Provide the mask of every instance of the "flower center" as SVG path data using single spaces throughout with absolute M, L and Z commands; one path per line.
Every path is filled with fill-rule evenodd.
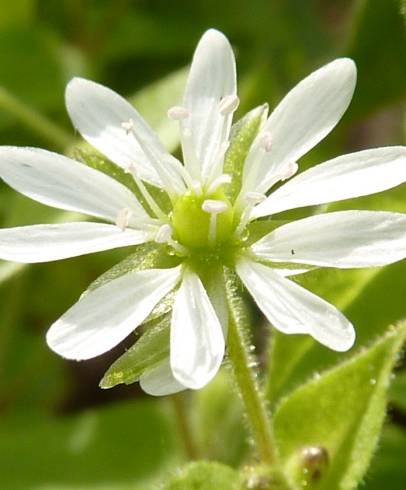
M 174 232 L 174 237 L 183 245 L 191 249 L 212 249 L 222 245 L 232 239 L 233 233 L 233 221 L 234 215 L 232 207 L 230 203 L 221 189 L 218 189 L 210 195 L 197 195 L 191 192 L 188 192 L 178 199 L 173 209 L 172 220 Z

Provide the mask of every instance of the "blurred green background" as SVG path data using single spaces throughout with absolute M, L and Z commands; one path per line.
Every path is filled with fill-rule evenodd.
M 166 109 L 180 101 L 187 66 L 200 35 L 211 26 L 223 31 L 234 46 L 238 67 L 241 104 L 237 117 L 256 105 L 268 102 L 272 108 L 288 90 L 314 69 L 338 56 L 353 56 L 358 66 L 358 83 L 352 105 L 335 131 L 303 160 L 302 168 L 339 154 L 369 147 L 405 143 L 406 60 L 405 5 L 397 0 L 267 0 L 210 0 L 178 1 L 156 0 L 0 0 L 0 144 L 45 147 L 59 152 L 70 151 L 80 141 L 71 126 L 64 107 L 64 87 L 70 78 L 77 75 L 94 79 L 131 98 L 143 115 L 156 127 L 172 151 L 176 149 L 178 139 L 166 122 Z M 247 444 L 239 416 L 239 402 L 232 397 L 227 373 L 222 373 L 208 388 L 181 401 L 157 400 L 142 394 L 137 385 L 104 391 L 97 384 L 110 363 L 122 353 L 124 345 L 101 357 L 84 363 L 66 362 L 48 350 L 44 338 L 47 327 L 71 305 L 90 282 L 126 255 L 125 249 L 57 262 L 26 267 L 0 262 L 0 488 L 6 490 L 33 489 L 155 489 L 172 472 L 171 465 L 180 465 L 188 459 L 176 414 L 184 403 L 200 445 L 201 456 L 236 465 L 244 461 Z M 381 271 L 316 273 L 303 279 L 304 284 L 341 307 L 358 328 L 360 346 L 406 315 L 406 266 L 400 262 Z M 394 490 L 406 488 L 406 374 L 401 365 L 392 390 L 387 426 L 372 470 L 365 480 L 365 488 Z M 69 220 L 65 214 L 36 204 L 0 184 L 0 222 L 2 227 Z M 384 194 L 331 206 L 327 209 L 381 209 L 406 212 L 406 186 Z M 340 359 L 321 348 L 314 348 L 321 369 Z M 259 327 L 255 332 L 260 354 L 264 352 L 267 340 Z M 315 365 L 304 360 L 297 368 L 310 376 Z M 295 384 L 293 378 L 282 386 L 275 385 L 275 392 L 289 391 Z

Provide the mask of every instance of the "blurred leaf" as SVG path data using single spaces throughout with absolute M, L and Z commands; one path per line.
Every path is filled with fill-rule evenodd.
M 388 105 L 406 98 L 406 86 L 404 82 L 406 78 L 406 30 L 404 20 L 400 15 L 399 0 L 363 0 L 358 10 L 353 29 L 353 34 L 348 51 L 348 55 L 355 60 L 358 68 L 358 80 L 356 93 L 351 108 L 351 116 L 355 118 L 362 118 Z
M 169 331 L 170 317 L 167 315 L 157 320 L 153 320 L 145 326 L 146 330 L 133 346 L 129 349 L 118 359 L 112 364 L 100 382 L 100 387 L 104 389 L 111 388 L 121 383 L 130 384 L 138 381 L 141 375 L 148 369 L 152 368 L 169 356 Z
M 242 488 L 240 482 L 240 477 L 237 471 L 228 466 L 215 462 L 208 462 L 203 461 L 199 462 L 191 463 L 178 472 L 178 474 L 164 484 L 163 489 L 166 490 L 211 490 L 215 489 L 228 490 L 238 490 Z
M 406 337 L 406 323 L 390 332 L 377 342 L 356 356 L 299 388 L 283 400 L 274 415 L 274 432 L 282 463 L 297 488 L 302 488 L 302 482 L 306 474 L 306 465 L 302 458 L 304 447 L 323 447 L 327 451 L 330 464 L 324 473 L 316 474 L 317 488 L 328 490 L 334 489 L 347 490 L 355 489 L 366 471 L 376 446 L 385 414 L 387 392 L 392 370 Z
M 240 423 L 243 418 L 242 404 L 232 381 L 224 369 L 214 378 L 214 380 L 201 390 L 197 391 L 191 401 L 191 410 L 199 442 L 198 446 L 204 449 L 204 456 L 208 459 L 218 461 L 235 466 L 241 464 L 248 451 L 248 436 L 245 426 Z
M 402 410 L 406 413 L 406 371 L 400 371 L 396 376 L 392 383 L 390 390 L 390 398 L 391 402 L 395 404 L 395 406 Z
M 64 81 L 62 76 L 60 56 L 56 47 L 60 44 L 60 40 L 51 32 L 38 26 L 33 30 L 16 29 L 4 31 L 0 30 L 0 86 L 3 86 L 12 93 L 16 93 L 19 99 L 25 101 L 31 106 L 47 110 L 54 108 L 60 105 L 63 99 Z M 7 116 L 7 118 L 3 112 L 0 115 L 0 125 L 11 122 L 11 116 Z
M 406 467 L 405 463 L 406 445 L 406 432 L 404 428 L 398 428 L 392 425 L 385 428 L 380 443 L 377 453 L 374 458 L 370 471 L 365 480 L 365 484 L 364 488 L 367 490 L 380 490 L 384 489 L 397 490 L 404 490 L 406 479 Z
M 0 447 L 2 474 L 2 488 L 17 490 L 60 489 L 76 490 L 81 489 L 146 489 L 148 480 L 160 478 L 168 469 L 169 465 L 181 462 L 180 449 L 177 444 L 172 422 L 160 405 L 147 401 L 139 401 L 135 403 L 127 403 L 101 410 L 92 410 L 73 417 L 33 419 L 31 413 L 23 412 L 7 418 L 3 417 L 0 423 Z
M 185 67 L 172 73 L 140 90 L 132 97 L 130 97 L 130 101 L 141 115 L 152 127 L 157 133 L 169 152 L 173 152 L 179 146 L 179 132 L 178 123 L 167 118 L 167 112 L 170 107 L 181 104 L 185 85 L 189 67 Z
M 36 5 L 36 0 L 15 0 L 11 2 L 2 0 L 1 4 L 0 13 L 0 30 L 9 29 L 13 27 L 29 25 L 33 19 Z

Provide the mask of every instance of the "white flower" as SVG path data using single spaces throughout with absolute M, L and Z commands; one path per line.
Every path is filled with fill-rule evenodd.
M 52 325 L 47 335 L 47 342 L 54 351 L 69 359 L 89 359 L 110 350 L 141 324 L 164 296 L 177 287 L 171 320 L 170 357 L 141 376 L 140 382 L 145 391 L 157 395 L 204 386 L 217 372 L 224 356 L 227 316 L 220 279 L 214 278 L 216 295 L 207 291 L 206 278 L 201 276 L 202 265 L 211 261 L 233 263 L 238 274 L 260 308 L 275 328 L 287 333 L 307 333 L 328 347 L 340 351 L 350 349 L 355 337 L 352 325 L 336 308 L 286 277 L 305 272 L 309 266 L 346 268 L 380 266 L 400 260 L 406 256 L 406 215 L 386 212 L 348 211 L 318 215 L 280 226 L 249 247 L 243 242 L 248 222 L 287 210 L 380 192 L 406 181 L 406 149 L 402 147 L 379 148 L 338 157 L 301 173 L 270 193 L 273 186 L 292 177 L 298 169 L 297 161 L 331 131 L 348 107 L 355 86 L 356 68 L 350 59 L 339 59 L 314 72 L 291 91 L 271 114 L 254 141 L 245 162 L 241 190 L 234 202 L 229 202 L 223 190 L 230 182 L 231 176 L 223 174 L 224 155 L 227 151 L 233 112 L 237 107 L 235 60 L 227 39 L 219 31 L 209 30 L 203 36 L 196 49 L 182 104 L 168 109 L 168 116 L 179 123 L 184 165 L 168 154 L 156 135 L 133 107 L 118 95 L 107 88 L 87 80 L 73 78 L 66 90 L 67 107 L 74 125 L 86 140 L 132 176 L 152 212 L 148 213 L 129 189 L 106 175 L 65 157 L 39 149 L 6 147 L 0 148 L 0 174 L 4 181 L 20 192 L 44 204 L 93 216 L 110 224 L 84 222 L 19 227 L 0 231 L 0 258 L 22 262 L 43 262 L 152 241 L 169 245 L 177 255 L 179 266 L 130 272 L 86 294 Z M 164 212 L 149 192 L 145 182 L 166 190 L 173 208 L 170 214 Z

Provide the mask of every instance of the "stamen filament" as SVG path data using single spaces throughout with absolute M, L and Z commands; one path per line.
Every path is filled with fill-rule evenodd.
M 166 243 L 179 253 L 186 256 L 189 255 L 188 249 L 176 241 L 172 237 L 172 227 L 168 224 L 163 224 L 159 229 L 155 237 L 155 242 L 160 243 Z
M 142 195 L 150 207 L 153 212 L 156 216 L 156 217 L 165 222 L 168 222 L 169 218 L 162 210 L 153 198 L 146 187 L 143 182 L 139 177 L 136 169 L 134 165 L 131 165 L 128 169 L 132 175 Z
M 209 228 L 208 237 L 208 243 L 210 247 L 214 247 L 216 242 L 217 228 L 217 215 L 224 212 L 228 209 L 228 205 L 224 201 L 218 200 L 205 200 L 202 205 L 202 210 L 210 214 Z

